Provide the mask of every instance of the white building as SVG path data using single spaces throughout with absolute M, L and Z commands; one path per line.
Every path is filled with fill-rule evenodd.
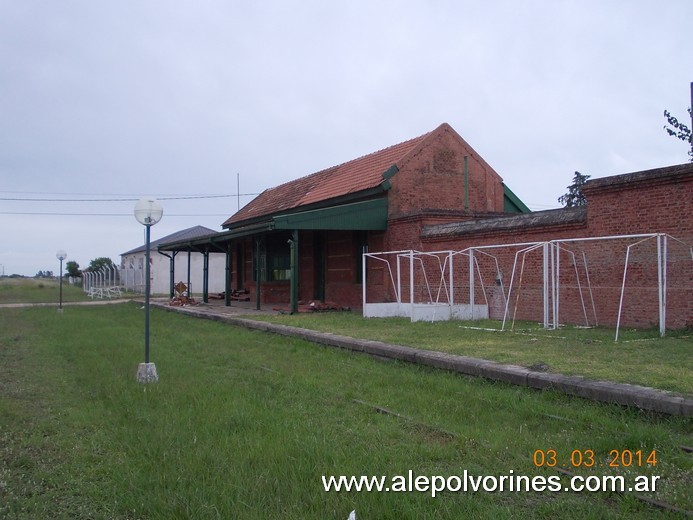
M 214 230 L 201 226 L 196 226 L 172 234 L 150 243 L 150 266 L 151 294 L 156 295 L 170 295 L 173 290 L 173 285 L 181 281 L 190 287 L 190 293 L 196 296 L 202 294 L 204 281 L 205 253 L 180 251 L 176 252 L 166 251 L 166 244 L 172 242 L 179 242 L 191 239 L 198 239 L 204 236 L 216 234 Z M 120 277 L 120 284 L 127 289 L 142 292 L 144 291 L 146 244 L 121 254 Z M 212 294 L 224 292 L 225 254 L 208 252 L 208 293 Z

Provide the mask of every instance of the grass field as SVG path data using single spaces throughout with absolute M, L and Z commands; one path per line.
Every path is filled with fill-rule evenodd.
M 302 313 L 294 315 L 256 315 L 255 319 L 349 336 L 378 340 L 396 344 L 474 357 L 529 367 L 540 365 L 552 372 L 643 385 L 693 395 L 693 330 L 667 331 L 665 338 L 660 338 L 658 330 L 622 330 L 618 343 L 614 343 L 614 330 L 605 328 L 592 329 L 565 327 L 558 330 L 545 330 L 538 324 L 525 322 L 517 324 L 514 332 L 483 330 L 500 328 L 500 323 L 492 320 L 469 323 L 457 321 L 412 323 L 406 318 L 365 319 L 355 313 Z
M 556 450 L 559 465 L 581 475 L 660 475 L 657 492 L 646 496 L 692 511 L 693 456 L 680 448 L 693 445 L 693 422 L 689 419 L 658 416 L 547 392 L 543 393 L 316 346 L 305 341 L 260 333 L 153 309 L 152 316 L 151 356 L 161 377 L 159 383 L 144 386 L 135 382 L 136 367 L 143 357 L 143 311 L 134 303 L 94 307 L 68 307 L 61 315 L 51 308 L 0 309 L 0 518 L 194 518 L 345 519 L 354 508 L 359 518 L 664 518 L 676 515 L 636 499 L 634 493 L 590 492 L 444 492 L 433 498 L 430 492 L 325 492 L 322 475 L 427 475 L 502 475 L 557 476 L 556 468 L 534 467 L 535 450 Z M 607 468 L 610 450 L 657 451 L 657 466 Z M 569 461 L 575 449 L 583 453 L 594 450 L 595 468 L 573 467 Z
M 18 278 L 13 278 L 5 277 L 0 279 L 0 304 L 19 303 L 53 303 L 58 304 L 60 299 L 60 289 L 58 280 L 54 279 Z M 85 301 L 89 299 L 81 287 L 71 286 L 63 278 L 62 297 L 62 302 L 74 302 Z

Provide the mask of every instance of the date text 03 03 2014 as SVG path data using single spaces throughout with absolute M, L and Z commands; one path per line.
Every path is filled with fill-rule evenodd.
M 570 467 L 577 468 L 608 467 L 612 468 L 627 467 L 655 467 L 657 463 L 657 455 L 656 450 L 647 451 L 647 450 L 612 449 L 601 463 L 593 449 L 575 449 L 568 453 L 563 454 L 554 449 L 536 449 L 533 454 L 533 462 L 536 467 Z

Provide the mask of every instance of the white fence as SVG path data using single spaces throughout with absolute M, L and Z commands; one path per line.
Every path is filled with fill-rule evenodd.
M 119 278 L 120 284 L 125 290 L 144 294 L 145 290 L 145 272 L 143 269 L 129 268 L 119 268 Z
M 99 271 L 86 271 L 82 273 L 82 286 L 84 291 L 92 298 L 111 298 L 121 296 L 123 291 L 126 290 L 137 292 L 144 292 L 144 286 L 143 275 L 137 283 L 131 273 L 120 269 L 114 265 L 102 267 Z M 128 283 L 127 276 L 130 276 L 132 283 Z

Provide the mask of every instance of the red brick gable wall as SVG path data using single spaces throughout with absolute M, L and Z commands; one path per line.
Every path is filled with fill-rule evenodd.
M 400 169 L 391 179 L 392 186 L 388 194 L 389 220 L 433 210 L 458 211 L 465 211 L 465 194 L 464 157 L 468 155 L 469 173 L 469 212 L 503 212 L 503 189 L 501 177 L 450 127 L 444 127 L 429 136 L 422 146 L 398 165 Z

